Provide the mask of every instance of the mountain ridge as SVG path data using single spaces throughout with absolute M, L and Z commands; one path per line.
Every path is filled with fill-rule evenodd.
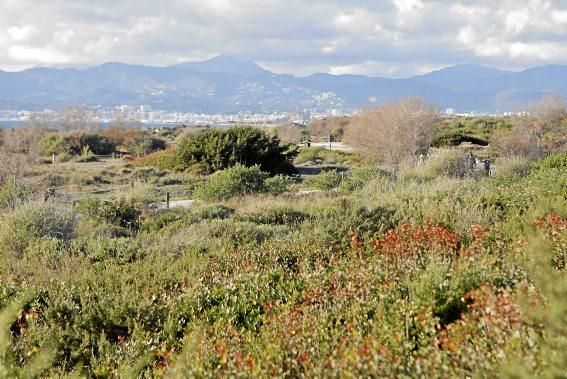
M 20 109 L 57 108 L 70 104 L 113 106 L 124 104 L 138 105 L 145 104 L 161 109 L 170 109 L 186 111 L 199 110 L 206 113 L 228 113 L 242 111 L 266 112 L 291 110 L 301 108 L 324 110 L 333 109 L 353 110 L 369 104 L 395 100 L 407 95 L 421 95 L 441 107 L 469 111 L 498 112 L 516 109 L 521 105 L 551 92 L 567 99 L 567 65 L 555 64 L 529 68 L 519 72 L 502 70 L 488 66 L 469 64 L 461 64 L 440 69 L 426 74 L 397 79 L 350 74 L 340 75 L 317 73 L 305 77 L 273 73 L 255 62 L 226 55 L 222 55 L 200 62 L 185 62 L 165 67 L 108 62 L 85 68 L 33 68 L 17 72 L 0 71 L 0 109 Z

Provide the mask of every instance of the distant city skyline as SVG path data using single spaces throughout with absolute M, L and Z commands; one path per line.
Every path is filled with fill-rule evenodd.
M 458 64 L 480 64 L 507 70 L 518 71 L 531 66 L 567 63 L 567 0 L 498 1 L 394 0 L 382 1 L 354 0 L 347 3 L 336 0 L 321 1 L 315 0 L 206 0 L 163 1 L 139 0 L 85 0 L 67 1 L 1 0 L 0 27 L 6 32 L 0 33 L 0 70 L 17 71 L 34 67 L 86 67 L 112 61 L 134 64 L 166 66 L 187 61 L 205 60 L 220 54 L 227 54 L 254 61 L 275 73 L 289 73 L 302 76 L 320 72 L 336 74 L 359 74 L 394 78 L 407 77 Z

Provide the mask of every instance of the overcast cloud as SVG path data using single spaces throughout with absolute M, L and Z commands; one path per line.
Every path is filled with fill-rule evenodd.
M 295 0 L 0 0 L 0 69 L 13 71 L 36 66 L 88 66 L 110 61 L 154 65 L 169 65 L 188 60 L 201 60 L 223 53 L 251 59 L 274 71 L 305 75 L 316 72 L 368 74 L 375 76 L 404 77 L 459 63 L 479 63 L 507 69 L 520 69 L 530 66 L 554 63 L 567 64 L 567 0 L 490 1 L 362 0 L 337 1 Z

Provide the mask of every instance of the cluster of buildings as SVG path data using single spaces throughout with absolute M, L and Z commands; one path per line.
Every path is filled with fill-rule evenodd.
M 307 124 L 310 120 L 330 116 L 346 115 L 340 109 L 330 109 L 324 112 L 307 109 L 300 109 L 288 112 L 255 113 L 251 112 L 241 112 L 234 114 L 210 114 L 190 112 L 178 112 L 154 109 L 148 105 L 135 106 L 129 105 L 121 105 L 110 108 L 106 108 L 99 106 L 83 107 L 70 110 L 79 109 L 89 121 L 106 124 L 118 120 L 151 125 L 181 124 L 190 126 L 195 125 L 262 124 L 269 125 L 291 123 Z M 0 122 L 24 122 L 36 119 L 48 122 L 57 122 L 62 116 L 63 110 L 57 111 L 50 109 L 46 109 L 39 111 L 15 110 L 0 110 Z

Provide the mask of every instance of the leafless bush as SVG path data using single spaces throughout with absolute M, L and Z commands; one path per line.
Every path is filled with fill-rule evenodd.
M 514 127 L 508 135 L 498 137 L 493 140 L 493 144 L 497 151 L 508 157 L 517 156 L 532 158 L 537 158 L 547 151 L 553 151 L 563 149 L 567 144 L 566 105 L 563 100 L 555 96 L 551 95 L 545 97 L 539 102 L 530 107 L 523 115 L 514 117 L 513 120 Z
M 33 150 L 42 134 L 37 129 L 31 128 L 13 128 L 2 131 L 2 144 L 0 147 L 0 182 L 5 182 L 9 177 L 19 178 L 23 177 L 33 163 L 35 159 Z
M 434 105 L 419 97 L 409 97 L 394 103 L 389 103 L 376 107 L 367 108 L 352 118 L 345 131 L 345 142 L 353 145 L 370 155 L 376 156 L 388 164 L 396 166 L 404 160 L 427 151 L 431 144 L 433 129 L 439 118 L 437 110 Z
M 272 135 L 277 135 L 280 140 L 286 143 L 291 143 L 296 144 L 301 142 L 305 128 L 294 124 L 289 124 L 287 125 L 283 125 L 275 127 L 270 133 Z
M 315 137 L 322 137 L 327 138 L 330 134 L 335 141 L 341 140 L 345 128 L 349 122 L 349 117 L 329 117 L 323 119 L 311 121 L 307 126 L 307 130 L 309 135 Z
M 94 131 L 99 127 L 98 123 L 94 121 L 93 117 L 86 112 L 84 108 L 80 107 L 64 107 L 59 113 L 57 122 L 58 126 L 64 130 L 73 130 Z

